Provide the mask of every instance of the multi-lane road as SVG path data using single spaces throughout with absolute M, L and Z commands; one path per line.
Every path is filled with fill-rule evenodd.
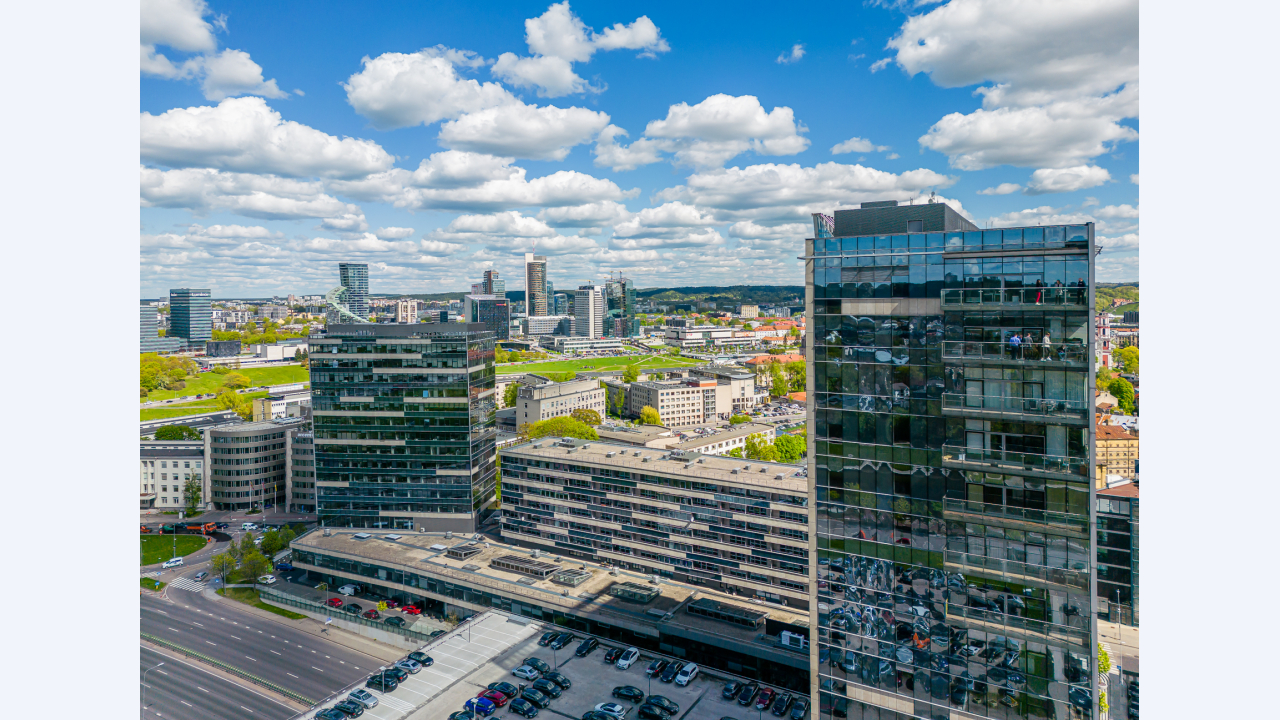
M 143 691 L 143 716 L 149 718 L 207 718 L 213 720 L 243 720 L 247 718 L 260 718 L 266 720 L 284 720 L 298 714 L 298 709 L 265 692 L 238 684 L 196 662 L 175 653 L 163 652 L 142 644 L 140 651 L 140 675 Z
M 385 660 L 341 645 L 289 625 L 261 618 L 237 607 L 234 601 L 209 599 L 202 592 L 182 590 L 170 587 L 166 599 L 145 594 L 140 597 L 140 632 L 181 646 L 316 701 L 320 701 L 385 664 Z M 251 717 L 244 712 L 236 713 L 241 705 L 253 707 L 236 699 L 245 697 L 244 692 L 224 697 L 206 684 L 202 686 L 189 673 L 180 676 L 173 674 L 166 678 L 167 690 L 175 705 L 164 717 L 209 717 L 201 713 L 182 711 L 184 701 L 200 707 L 218 707 L 230 717 Z M 276 702 L 272 693 L 254 688 L 245 692 Z M 157 683 L 157 670 L 148 676 L 148 684 Z M 183 658 L 193 665 L 200 666 L 199 660 Z M 233 684 L 222 679 L 222 685 Z

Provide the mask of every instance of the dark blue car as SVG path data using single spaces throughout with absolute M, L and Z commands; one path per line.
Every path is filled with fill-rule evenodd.
M 294 569 L 294 567 L 291 563 L 287 562 L 283 562 L 276 564 L 276 570 L 279 572 L 289 571 Z

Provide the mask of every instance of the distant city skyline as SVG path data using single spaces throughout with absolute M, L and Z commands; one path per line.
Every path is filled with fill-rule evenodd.
M 362 7 L 358 17 L 315 18 L 305 31 L 285 31 L 306 5 L 214 0 L 160 0 L 144 6 L 141 30 L 140 296 L 159 297 L 174 286 L 209 287 L 216 298 L 328 291 L 337 261 L 369 264 L 370 294 L 464 292 L 488 269 L 521 279 L 525 252 L 549 257 L 548 279 L 564 289 L 593 283 L 618 270 L 645 287 L 755 283 L 803 285 L 802 249 L 809 215 L 877 200 L 925 202 L 933 192 L 981 228 L 1095 222 L 1100 282 L 1137 280 L 1139 235 L 1137 2 L 1002 4 L 956 0 L 944 4 L 881 2 L 745 13 L 659 1 L 638 5 L 498 2 L 480 6 Z

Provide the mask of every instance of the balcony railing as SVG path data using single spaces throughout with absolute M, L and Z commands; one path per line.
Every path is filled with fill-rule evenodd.
M 943 306 L 968 305 L 1027 305 L 1072 306 L 1082 307 L 1087 305 L 1088 295 L 1087 288 L 1047 287 L 1033 287 L 1029 288 L 990 288 L 944 289 L 942 293 L 942 302 Z
M 978 464 L 1029 470 L 1071 474 L 1088 477 L 1089 472 L 1087 457 L 1051 455 L 1003 450 L 978 449 L 955 445 L 943 445 L 943 461 Z
M 943 358 L 964 358 L 1062 362 L 1070 364 L 1084 364 L 1088 362 L 1085 345 L 1076 343 L 1063 343 L 1055 342 L 1046 350 L 1041 342 L 1034 342 L 1014 347 L 1007 342 L 943 341 Z
M 970 395 L 955 393 L 943 394 L 944 409 L 967 409 L 1010 414 L 1035 415 L 1050 417 L 1065 417 L 1079 419 L 1087 418 L 1091 408 L 1086 402 L 1047 399 Z

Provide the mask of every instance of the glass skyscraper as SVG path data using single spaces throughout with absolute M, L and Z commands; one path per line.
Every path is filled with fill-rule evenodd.
M 549 315 L 548 303 L 549 299 L 546 273 L 547 269 L 547 260 L 545 256 L 537 256 L 531 253 L 525 253 L 525 304 L 527 317 Z
M 210 289 L 170 289 L 170 336 L 184 338 L 190 344 L 203 343 L 212 339 L 212 315 Z
M 362 318 L 369 318 L 368 303 L 369 284 L 368 265 L 364 263 L 339 263 L 340 285 L 347 289 L 346 307 L 352 313 Z
M 466 310 L 467 322 L 481 324 L 494 335 L 495 340 L 508 340 L 510 336 L 510 311 L 509 304 L 505 297 L 489 294 L 465 295 L 464 300 Z
M 901 207 L 890 201 L 814 217 L 815 238 L 806 241 L 810 435 L 809 472 L 814 481 L 816 560 L 812 695 L 820 719 L 996 718 L 1092 718 L 1096 701 L 1096 630 L 1092 565 L 1094 543 L 1092 327 L 1094 230 L 1092 224 L 980 230 L 942 202 Z
M 482 324 L 419 323 L 415 324 L 357 324 L 328 326 L 323 337 L 310 339 L 310 371 L 314 432 L 317 512 L 322 525 L 356 527 L 471 532 L 492 509 L 496 485 L 495 338 Z

